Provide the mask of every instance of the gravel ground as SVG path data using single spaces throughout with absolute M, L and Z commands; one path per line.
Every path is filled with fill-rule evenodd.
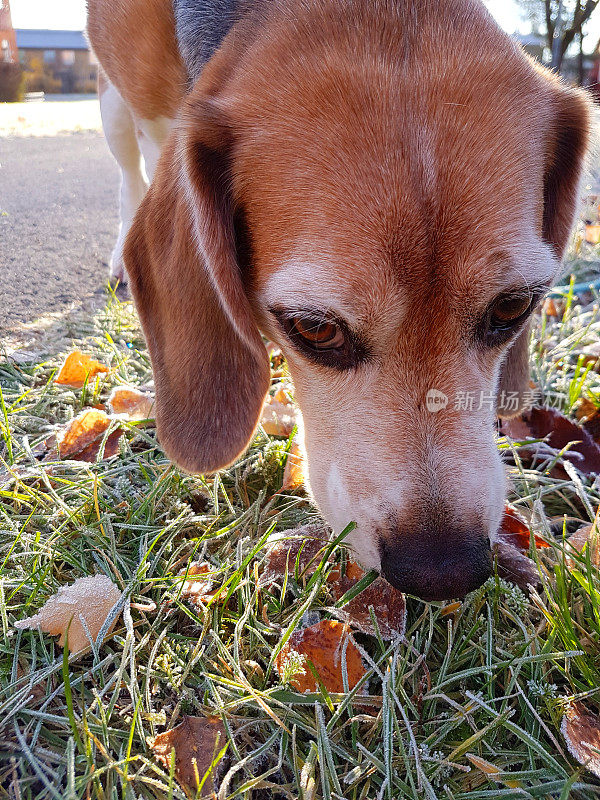
M 107 262 L 116 237 L 118 225 L 118 171 L 102 135 L 98 131 L 51 136 L 11 136 L 0 138 L 0 343 L 29 344 L 38 332 L 75 312 L 89 308 L 102 299 L 108 276 Z M 47 110 L 60 106 L 81 106 L 85 103 L 38 104 Z

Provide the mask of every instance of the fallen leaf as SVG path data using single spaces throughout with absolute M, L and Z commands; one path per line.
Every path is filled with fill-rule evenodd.
M 292 406 L 293 404 L 291 399 L 283 384 L 280 384 L 277 388 L 273 395 L 273 401 L 280 403 L 287 406 Z
M 97 461 L 102 443 L 102 436 L 79 453 L 70 456 L 70 460 L 93 463 Z M 119 441 L 122 434 L 121 429 L 117 429 L 110 434 L 106 440 L 103 452 L 103 459 L 108 459 L 119 454 Z
M 212 575 L 214 574 L 214 568 L 207 562 L 198 562 L 193 562 L 179 573 L 180 576 L 187 576 L 181 589 L 180 597 L 189 601 L 197 607 L 207 603 L 215 598 L 224 600 L 226 592 L 219 588 L 214 591 Z
M 600 533 L 595 523 L 591 523 L 582 526 L 569 537 L 568 542 L 578 553 L 582 553 L 586 544 L 590 552 L 590 560 L 592 565 L 600 570 Z M 574 559 L 568 559 L 572 567 L 576 563 Z
M 562 316 L 557 303 L 555 299 L 551 297 L 545 298 L 542 308 L 543 312 L 548 316 L 553 317 L 558 317 Z
M 494 544 L 494 552 L 496 556 L 499 576 L 515 584 L 523 590 L 527 589 L 529 585 L 538 586 L 540 583 L 540 578 L 536 563 L 531 559 L 523 554 L 519 548 L 507 541 L 500 539 Z
M 104 436 L 111 422 L 110 417 L 103 411 L 92 409 L 83 411 L 76 417 L 61 431 L 57 435 L 59 458 L 92 462 L 96 460 Z M 104 458 L 107 458 L 118 453 L 118 441 L 122 431 L 118 430 L 109 435 L 105 445 Z
M 563 718 L 561 729 L 569 750 L 574 757 L 599 779 L 600 777 L 600 720 L 597 715 L 590 714 L 582 703 L 578 702 L 570 705 Z
M 75 388 L 81 388 L 86 381 L 102 373 L 108 373 L 108 368 L 103 364 L 95 360 L 78 350 L 75 350 L 67 356 L 57 375 L 54 380 L 56 384 L 69 386 Z
M 175 749 L 175 774 L 178 782 L 188 797 L 210 797 L 214 791 L 214 784 L 212 764 L 227 742 L 226 731 L 220 718 L 216 717 L 203 718 L 187 715 L 182 722 L 174 728 L 155 737 L 151 747 L 157 759 L 168 772 L 170 770 L 171 758 L 171 751 Z M 198 794 L 199 786 L 206 774 L 209 773 L 202 787 L 202 794 Z
M 444 617 L 454 615 L 458 611 L 459 611 L 463 604 L 461 601 L 456 601 L 458 602 L 451 603 L 444 607 L 441 611 L 441 616 Z
M 282 582 L 285 575 L 294 575 L 298 558 L 299 560 L 299 573 L 304 573 L 306 578 L 310 578 L 320 563 L 323 548 L 329 544 L 329 534 L 322 524 L 315 523 L 277 533 L 270 540 L 260 581 L 262 586 L 270 586 Z
M 294 438 L 288 451 L 286 463 L 284 469 L 282 485 L 282 491 L 293 491 L 304 485 L 304 463 L 302 449 Z
M 261 416 L 260 423 L 267 434 L 274 436 L 289 437 L 294 429 L 298 425 L 299 415 L 297 409 L 291 405 L 282 403 L 269 396 L 265 402 Z
M 556 450 L 561 450 L 571 443 L 575 442 L 564 455 L 564 459 L 570 461 L 578 471 L 585 475 L 600 473 L 600 448 L 589 433 L 556 410 L 549 408 L 535 407 L 519 417 L 511 420 L 502 420 L 502 431 L 512 439 L 516 441 L 521 441 L 527 438 L 540 439 L 545 439 L 548 445 Z
M 586 366 L 592 364 L 594 369 L 597 371 L 596 366 L 600 358 L 600 342 L 596 342 L 589 345 L 584 346 L 580 354 L 584 357 L 584 362 Z
M 121 596 L 120 590 L 107 576 L 99 574 L 94 576 L 78 578 L 73 584 L 63 587 L 49 599 L 36 615 L 15 623 L 15 627 L 21 629 L 39 629 L 52 635 L 60 635 L 59 645 L 64 646 L 66 633 L 68 627 L 68 646 L 71 653 L 77 653 L 87 648 L 90 644 L 82 619 L 89 630 L 90 637 L 95 641 L 111 610 Z M 109 631 L 116 625 L 116 618 Z
M 118 386 L 113 389 L 108 399 L 108 406 L 111 413 L 122 416 L 131 421 L 137 421 L 151 418 L 153 416 L 154 400 L 153 396 L 143 392 L 134 387 L 126 386 Z
M 503 777 L 503 771 L 497 766 L 474 754 L 466 753 L 466 758 L 477 768 L 493 780 L 500 782 L 511 788 L 519 788 L 523 786 L 522 782 Z
M 520 516 L 516 510 L 507 505 L 505 511 L 501 524 L 498 536 L 504 540 L 523 550 L 528 550 L 530 546 L 530 529 L 524 519 Z M 535 547 L 544 548 L 551 546 L 540 537 L 534 534 Z
M 331 620 L 323 620 L 315 625 L 295 631 L 276 658 L 276 666 L 280 675 L 291 651 L 299 653 L 311 662 L 321 682 L 330 693 L 344 693 L 342 665 L 342 655 L 345 645 L 348 682 L 349 689 L 353 689 L 365 674 L 365 670 L 360 653 L 349 633 L 345 624 Z M 299 673 L 291 680 L 291 684 L 297 691 L 302 693 L 319 691 L 319 684 L 308 665 L 304 666 L 304 674 Z
M 352 625 L 367 634 L 375 636 L 376 630 L 371 619 L 370 608 L 372 606 L 379 630 L 383 639 L 389 640 L 404 635 L 406 626 L 406 606 L 404 594 L 397 590 L 380 575 L 358 595 L 336 611 L 343 621 Z M 332 594 L 337 602 L 367 574 L 359 565 L 351 561 L 346 564 L 346 572 L 342 575 L 340 567 L 333 567 L 328 577 Z
M 596 404 L 589 399 L 585 398 L 581 400 L 576 413 L 578 419 L 582 424 L 583 428 L 590 434 L 596 443 L 600 443 L 600 410 Z
M 587 222 L 585 225 L 585 241 L 589 244 L 596 245 L 600 243 L 600 224 Z

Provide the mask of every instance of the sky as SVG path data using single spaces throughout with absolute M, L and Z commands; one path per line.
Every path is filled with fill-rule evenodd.
M 85 0 L 57 0 L 53 2 L 46 0 L 11 0 L 11 4 L 13 23 L 16 28 L 28 28 L 81 29 L 85 26 Z M 523 28 L 523 22 L 519 14 L 517 3 L 513 0 L 484 0 L 498 21 L 507 31 L 511 33 Z M 589 39 L 593 47 L 600 37 L 600 12 L 591 21 L 588 27 Z

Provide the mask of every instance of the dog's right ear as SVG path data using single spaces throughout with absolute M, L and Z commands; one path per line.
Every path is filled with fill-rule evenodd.
M 580 186 L 590 139 L 592 112 L 592 102 L 584 91 L 566 87 L 555 77 L 543 71 L 551 85 L 553 102 L 552 122 L 547 133 L 547 150 L 544 186 L 542 232 L 543 239 L 552 249 L 558 261 L 562 260 L 568 244 L 580 200 Z M 520 399 L 519 407 L 512 407 L 508 413 L 500 407 L 498 411 L 500 417 L 511 417 L 524 410 L 523 398 L 529 394 L 530 369 L 529 360 L 530 326 L 526 327 L 509 350 L 501 372 L 498 393 L 499 397 L 518 394 Z
M 125 245 L 125 264 L 152 360 L 156 392 L 156 416 L 159 439 L 168 456 L 185 470 L 195 473 L 213 472 L 233 462 L 244 451 L 253 436 L 271 378 L 266 350 L 254 321 L 238 264 L 228 166 L 230 135 L 226 124 L 210 102 L 189 101 L 160 159 L 155 178 L 138 211 Z

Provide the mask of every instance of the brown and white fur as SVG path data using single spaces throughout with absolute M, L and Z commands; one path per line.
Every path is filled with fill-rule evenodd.
M 531 62 L 498 27 L 479 0 L 273 0 L 247 5 L 209 64 L 190 82 L 177 47 L 171 0 L 89 0 L 89 35 L 103 68 L 102 103 L 108 141 L 123 171 L 122 230 L 113 259 L 112 274 L 122 277 L 125 264 L 156 372 L 158 434 L 168 455 L 189 472 L 210 472 L 233 462 L 251 441 L 269 384 L 269 365 L 261 333 L 280 344 L 287 358 L 303 415 L 311 492 L 328 522 L 338 531 L 353 519 L 358 525 L 348 540 L 365 566 L 379 569 L 399 588 L 432 600 L 460 596 L 485 580 L 491 569 L 490 545 L 497 533 L 505 499 L 505 476 L 494 438 L 495 411 L 491 403 L 465 410 L 452 402 L 437 414 L 426 406 L 430 389 L 454 398 L 465 392 L 487 397 L 528 388 L 528 316 L 556 275 L 574 217 L 590 124 L 589 100 Z M 343 327 L 345 347 L 336 356 L 308 353 L 286 321 L 309 312 Z M 496 322 L 499 303 L 530 296 L 532 305 L 499 342 Z M 151 183 L 132 224 L 133 212 L 145 190 L 138 157 L 141 149 Z

